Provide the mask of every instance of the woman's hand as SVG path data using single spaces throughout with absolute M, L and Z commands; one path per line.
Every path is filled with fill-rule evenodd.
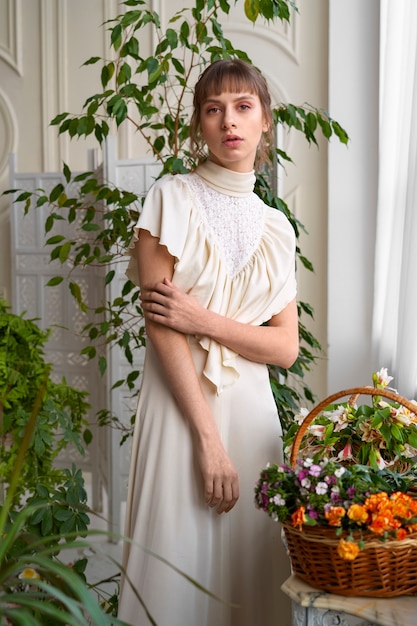
M 218 514 L 229 512 L 235 505 L 239 497 L 239 488 L 238 475 L 220 440 L 214 438 L 208 443 L 200 442 L 196 444 L 197 457 L 203 477 L 205 502 L 212 508 L 216 508 Z
M 152 289 L 144 289 L 141 293 L 141 305 L 147 319 L 151 321 L 173 329 L 184 334 L 196 335 L 204 333 L 204 321 L 207 311 L 191 296 L 187 294 L 177 287 L 169 280 L 165 278 L 162 282 L 157 283 Z

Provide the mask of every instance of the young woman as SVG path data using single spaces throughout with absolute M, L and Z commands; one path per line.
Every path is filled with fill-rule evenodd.
M 149 624 L 139 596 L 159 626 L 284 626 L 279 586 L 289 574 L 288 559 L 281 544 L 280 529 L 254 507 L 254 485 L 265 463 L 282 461 L 281 430 L 265 363 L 290 367 L 298 355 L 294 231 L 283 214 L 265 205 L 254 193 L 254 164 L 266 156 L 273 131 L 270 98 L 265 80 L 255 68 L 240 60 L 222 60 L 209 65 L 196 84 L 190 137 L 201 164 L 189 175 L 164 176 L 150 189 L 135 231 L 128 277 L 140 286 L 147 333 L 147 347 L 133 443 L 126 523 L 125 565 L 126 575 L 120 597 L 119 617 L 135 626 Z M 219 600 L 200 590 L 176 570 L 194 579 Z

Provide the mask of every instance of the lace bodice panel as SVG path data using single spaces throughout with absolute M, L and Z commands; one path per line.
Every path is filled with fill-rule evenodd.
M 251 193 L 243 197 L 232 196 L 221 193 L 209 187 L 197 174 L 193 174 L 183 178 L 187 182 L 196 204 L 208 228 L 212 233 L 215 241 L 226 263 L 228 276 L 233 277 L 240 272 L 252 256 L 258 245 L 262 235 L 264 224 L 264 204 L 255 194 Z

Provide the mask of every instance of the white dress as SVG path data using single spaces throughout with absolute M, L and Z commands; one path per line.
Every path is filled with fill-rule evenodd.
M 132 450 L 125 533 L 134 543 L 125 543 L 124 560 L 127 576 L 135 589 L 125 579 L 119 601 L 119 617 L 134 626 L 150 624 L 136 594 L 141 596 L 157 626 L 289 626 L 288 603 L 280 588 L 290 571 L 288 558 L 282 545 L 279 526 L 254 505 L 254 485 L 266 463 L 282 461 L 281 428 L 265 365 L 249 361 L 211 340 L 189 337 L 189 345 L 204 393 L 216 419 L 222 440 L 239 474 L 240 498 L 231 512 L 219 515 L 204 503 L 201 475 L 194 458 L 190 431 L 167 386 L 156 355 L 150 342 L 147 347 Z M 207 161 L 194 174 L 166 176 L 155 183 L 149 192 L 136 228 L 132 249 L 140 227 L 146 229 L 166 246 L 175 259 L 174 283 L 200 301 L 205 307 L 244 323 L 260 325 L 282 310 L 296 296 L 294 231 L 282 213 L 265 205 L 253 192 L 254 174 L 233 172 Z M 221 600 L 214 599 L 195 586 L 167 563 L 193 579 Z M 127 275 L 137 284 L 136 264 L 132 258 Z

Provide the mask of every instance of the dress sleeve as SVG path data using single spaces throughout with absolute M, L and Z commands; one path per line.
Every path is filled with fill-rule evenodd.
M 190 216 L 191 201 L 187 186 L 182 180 L 181 175 L 166 175 L 159 180 L 150 188 L 143 205 L 138 221 L 135 225 L 133 235 L 126 253 L 130 257 L 126 275 L 134 284 L 139 285 L 136 260 L 134 255 L 135 245 L 139 238 L 139 230 L 143 229 L 149 231 L 154 236 L 159 238 L 161 244 L 166 246 L 171 255 L 178 261 L 181 257 L 187 236 Z

